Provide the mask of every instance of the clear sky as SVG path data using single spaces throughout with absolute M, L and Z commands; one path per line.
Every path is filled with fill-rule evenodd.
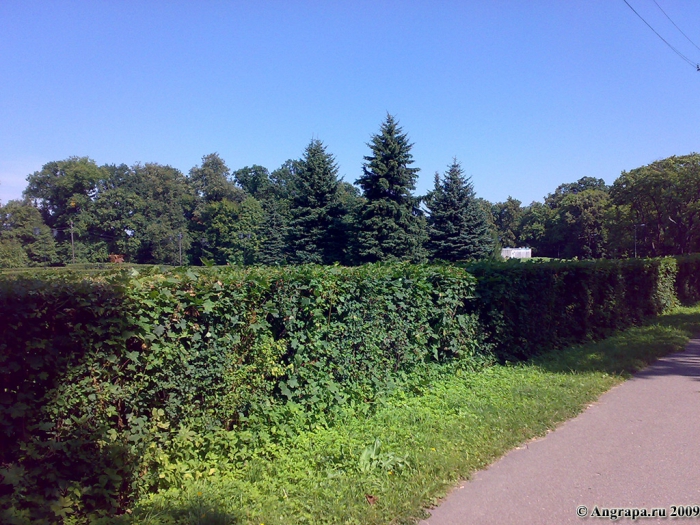
M 319 138 L 336 157 L 343 178 L 352 183 L 359 177 L 368 142 L 388 112 L 396 116 L 414 144 L 414 166 L 421 168 L 416 194 L 430 189 L 435 171 L 443 172 L 455 155 L 472 179 L 478 196 L 499 202 L 511 195 L 527 204 L 582 176 L 600 177 L 610 183 L 622 172 L 662 158 L 700 150 L 700 73 L 677 56 L 620 0 L 342 1 L 0 0 L 0 202 L 21 196 L 27 176 L 49 161 L 87 155 L 99 164 L 149 162 L 168 164 L 187 173 L 206 154 L 217 151 L 232 169 L 258 163 L 273 171 L 289 158 L 299 158 L 311 138 Z M 700 51 L 678 31 L 651 0 L 627 0 L 670 43 L 694 62 L 700 62 Z M 700 45 L 700 3 L 696 0 L 655 0 L 693 42 Z

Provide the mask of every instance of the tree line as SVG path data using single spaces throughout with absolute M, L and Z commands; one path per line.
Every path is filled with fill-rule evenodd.
M 622 173 L 611 185 L 607 185 L 602 178 L 584 177 L 575 182 L 560 185 L 541 202 L 533 202 L 527 207 L 511 197 L 504 202 L 491 205 L 494 227 L 504 245 L 530 246 L 538 256 L 587 259 L 598 258 L 651 257 L 687 254 L 700 252 L 700 154 L 693 153 L 685 156 L 674 156 Z
M 319 139 L 312 139 L 299 159 L 289 160 L 273 171 L 257 164 L 232 171 L 217 153 L 208 154 L 186 175 L 173 167 L 155 163 L 99 166 L 86 156 L 48 163 L 28 177 L 23 199 L 0 206 L 0 267 L 55 265 L 73 262 L 106 262 L 111 254 L 123 254 L 125 261 L 143 264 L 357 264 L 380 261 L 473 260 L 499 256 L 501 247 L 530 246 L 536 256 L 570 258 L 650 256 L 700 252 L 700 154 L 673 157 L 624 173 L 610 187 L 601 179 L 588 177 L 560 186 L 542 201 L 525 206 L 512 197 L 498 204 L 477 198 L 472 183 L 455 158 L 444 174 L 435 174 L 434 188 L 422 197 L 414 195 L 418 169 L 414 166 L 410 140 L 392 115 L 388 115 L 372 138 L 356 186 L 340 179 L 336 160 Z

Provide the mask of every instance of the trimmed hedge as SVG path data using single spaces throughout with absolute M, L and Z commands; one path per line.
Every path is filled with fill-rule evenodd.
M 661 259 L 531 262 L 510 261 L 502 263 L 481 263 L 468 265 L 467 270 L 477 278 L 477 299 L 475 303 L 484 332 L 501 360 L 522 360 L 544 351 L 604 337 L 614 331 L 640 322 L 663 311 L 676 303 L 674 289 L 676 262 L 671 258 Z
M 311 425 L 332 423 L 333 414 L 348 407 L 355 411 L 369 410 L 378 394 L 416 375 L 416 371 L 447 363 L 472 368 L 489 361 L 491 347 L 502 360 L 527 358 L 543 349 L 597 338 L 655 315 L 674 303 L 675 259 L 624 261 L 476 264 L 465 269 L 452 266 L 395 264 L 352 268 L 308 266 L 277 268 L 129 269 L 97 275 L 62 271 L 0 276 L 0 513 L 2 523 L 53 523 L 68 515 L 94 518 L 122 513 L 135 497 L 218 469 L 231 469 L 295 432 L 291 420 Z M 679 260 L 687 298 L 698 291 L 694 262 Z
M 678 298 L 682 304 L 687 305 L 694 304 L 700 301 L 700 254 L 677 257 L 678 273 L 676 281 L 676 293 Z
M 303 266 L 294 268 L 177 270 L 165 273 L 130 271 L 96 277 L 60 273 L 38 277 L 12 276 L 0 282 L 0 317 L 4 323 L 0 348 L 0 464 L 0 503 L 4 522 L 41 523 L 75 512 L 84 515 L 109 515 L 126 508 L 132 495 L 166 487 L 183 475 L 168 458 L 179 453 L 177 443 L 184 433 L 234 432 L 225 438 L 227 444 L 246 439 L 244 418 L 263 417 L 270 406 L 287 401 L 317 420 L 346 403 L 371 401 L 376 393 L 417 367 L 458 359 L 470 367 L 476 360 L 476 318 L 467 312 L 465 300 L 473 295 L 474 279 L 460 268 L 399 265 L 370 265 L 357 268 Z M 229 469 L 247 456 L 234 448 L 217 455 L 230 457 Z M 293 431 L 278 421 L 276 432 Z M 198 453 L 204 458 L 210 452 L 204 444 Z M 208 445 L 220 446 L 223 441 L 214 439 Z

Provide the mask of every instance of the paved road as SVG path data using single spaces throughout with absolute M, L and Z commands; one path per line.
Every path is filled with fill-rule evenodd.
M 667 356 L 604 395 L 584 412 L 547 435 L 507 454 L 487 469 L 476 473 L 470 481 L 462 482 L 421 525 L 473 525 L 486 524 L 509 525 L 542 525 L 611 523 L 611 518 L 577 518 L 576 508 L 584 504 L 590 513 L 596 505 L 602 513 L 602 508 L 666 508 L 669 517 L 665 519 L 619 519 L 614 523 L 681 524 L 700 523 L 700 518 L 670 519 L 671 505 L 700 505 L 700 339 L 694 339 L 683 352 Z

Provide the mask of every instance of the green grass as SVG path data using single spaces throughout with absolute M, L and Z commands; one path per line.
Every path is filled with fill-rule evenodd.
M 233 472 L 216 473 L 204 481 L 184 482 L 181 488 L 165 491 L 140 501 L 124 522 L 159 525 L 164 524 L 361 524 L 412 523 L 426 513 L 422 509 L 436 503 L 456 481 L 485 466 L 520 443 L 541 435 L 580 412 L 587 403 L 657 358 L 682 349 L 692 334 L 700 332 L 700 306 L 681 308 L 658 318 L 653 324 L 628 330 L 605 340 L 551 353 L 525 364 L 490 367 L 479 372 L 445 373 L 426 384 L 414 387 L 411 392 L 399 392 L 384 401 L 372 417 L 362 418 L 351 414 L 332 427 L 303 432 L 265 458 L 254 459 Z

